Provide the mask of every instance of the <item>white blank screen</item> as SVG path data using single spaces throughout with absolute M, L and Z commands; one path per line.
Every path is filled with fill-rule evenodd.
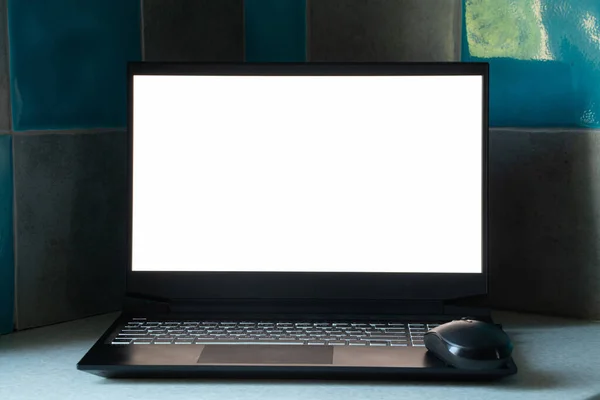
M 385 76 L 346 77 L 285 76 L 134 76 L 134 119 L 132 268 L 136 271 L 271 271 L 429 273 L 480 273 L 482 264 L 482 76 Z

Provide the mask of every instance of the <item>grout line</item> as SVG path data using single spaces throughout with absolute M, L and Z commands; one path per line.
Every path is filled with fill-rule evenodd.
M 241 0 L 242 4 L 242 53 L 243 51 L 242 58 L 242 62 L 246 63 L 246 11 L 246 7 L 245 0 Z
M 140 25 L 141 45 L 141 55 L 142 61 L 146 61 L 145 42 L 145 34 L 144 13 L 144 0 L 140 0 L 140 21 L 141 27 Z
M 600 133 L 600 128 L 574 127 L 490 127 L 489 130 L 500 133 L 515 133 L 519 132 L 524 133 L 583 133 L 595 132 Z
M 311 56 L 311 34 L 310 13 L 310 8 L 311 10 L 310 4 L 311 0 L 306 0 L 305 15 L 305 62 L 310 62 Z
M 86 129 L 59 129 L 39 130 L 17 131 L 12 132 L 13 136 L 29 136 L 34 135 L 57 134 L 81 134 L 120 133 L 128 131 L 126 128 L 88 128 Z
M 16 183 L 15 152 L 15 141 L 13 136 L 11 139 L 11 153 L 12 175 L 12 191 L 13 189 L 12 198 L 12 215 L 13 219 L 12 223 L 13 233 L 12 237 L 13 239 L 13 286 L 13 330 L 16 330 L 19 325 L 18 289 L 18 270 L 17 265 L 18 265 L 17 236 L 17 196 Z

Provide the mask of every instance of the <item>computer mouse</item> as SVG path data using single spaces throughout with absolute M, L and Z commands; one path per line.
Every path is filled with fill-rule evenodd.
M 509 337 L 499 326 L 486 322 L 470 319 L 464 319 L 448 322 L 430 330 L 424 335 L 424 344 L 429 351 L 447 364 L 456 368 L 473 370 L 496 369 L 506 364 L 512 354 L 513 346 Z

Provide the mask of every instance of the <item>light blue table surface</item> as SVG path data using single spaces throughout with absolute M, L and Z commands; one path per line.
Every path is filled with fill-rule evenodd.
M 399 400 L 422 399 L 560 399 L 600 400 L 600 323 L 515 313 L 495 312 L 495 320 L 503 324 L 515 344 L 514 358 L 519 368 L 518 375 L 490 383 L 379 382 L 228 380 L 108 380 L 76 370 L 76 364 L 99 336 L 118 315 L 114 313 L 32 330 L 23 331 L 0 337 L 0 400 L 39 399 L 220 399 L 304 399 L 308 400 L 321 399 L 390 399 Z

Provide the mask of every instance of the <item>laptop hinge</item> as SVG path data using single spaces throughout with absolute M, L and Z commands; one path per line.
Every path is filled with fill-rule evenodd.
M 338 300 L 328 299 L 324 300 L 308 299 L 201 299 L 186 301 L 172 300 L 156 297 L 131 293 L 127 293 L 124 304 L 124 312 L 131 314 L 184 314 L 205 315 L 209 317 L 237 317 L 244 318 L 268 316 L 274 318 L 287 318 L 291 317 L 306 318 L 335 318 L 342 319 L 346 318 L 363 317 L 393 318 L 401 316 L 413 316 L 426 315 L 447 316 L 451 318 L 466 317 L 472 317 L 482 319 L 489 319 L 490 313 L 486 296 L 475 296 L 445 301 L 427 300 L 414 301 L 400 300 Z
M 158 314 L 167 314 L 171 312 L 170 307 L 170 303 L 168 299 L 132 293 L 127 293 L 124 299 L 123 309 L 124 313 L 135 315 Z
M 325 318 L 329 319 L 364 318 L 396 318 L 400 316 L 419 315 L 440 315 L 443 311 L 443 302 L 439 301 L 373 300 L 305 299 L 210 299 L 212 300 L 174 301 L 170 303 L 170 312 L 181 314 L 200 314 L 213 317 L 228 316 L 235 318 L 258 318 L 266 316 L 273 318 Z
M 483 320 L 491 320 L 491 314 L 489 306 L 488 295 L 478 295 L 476 296 L 472 296 L 444 301 L 444 315 L 447 315 L 452 318 L 465 317 L 471 317 Z

